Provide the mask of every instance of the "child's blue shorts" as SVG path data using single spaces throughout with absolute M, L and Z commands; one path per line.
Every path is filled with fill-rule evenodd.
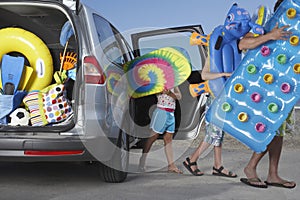
M 165 133 L 163 132 L 174 133 L 175 131 L 175 119 L 174 112 L 170 112 L 159 108 L 156 108 L 153 113 L 152 116 L 151 120 L 150 127 L 154 132 L 161 134 Z

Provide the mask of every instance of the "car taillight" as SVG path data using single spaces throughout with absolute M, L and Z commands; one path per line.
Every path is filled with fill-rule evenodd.
M 54 151 L 48 150 L 50 151 L 34 150 L 25 150 L 24 153 L 24 155 L 33 156 L 55 156 L 72 155 L 82 155 L 84 152 L 84 150 L 72 150 L 58 151 Z
M 94 56 L 88 56 L 84 58 L 84 63 L 85 71 L 84 69 L 85 82 L 91 84 L 104 84 L 105 80 L 105 76 L 102 69 L 97 60 Z

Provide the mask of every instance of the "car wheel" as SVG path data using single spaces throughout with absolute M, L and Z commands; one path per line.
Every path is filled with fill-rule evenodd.
M 128 172 L 129 156 L 129 136 L 124 131 L 120 130 L 120 134 L 118 139 L 117 142 L 117 147 L 111 160 L 104 164 L 100 163 L 100 176 L 103 181 L 113 183 L 123 182 L 127 177 Z

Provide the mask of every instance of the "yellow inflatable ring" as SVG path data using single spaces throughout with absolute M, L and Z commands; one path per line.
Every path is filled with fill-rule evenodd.
M 12 52 L 16 52 L 20 53 L 25 56 L 33 70 L 33 72 L 25 88 L 26 91 L 40 90 L 46 87 L 51 83 L 53 74 L 53 62 L 51 54 L 48 48 L 44 42 L 40 38 L 34 34 L 28 31 L 21 28 L 4 28 L 0 30 L 0 42 L 1 46 L 0 51 L 0 60 L 2 59 L 3 55 Z

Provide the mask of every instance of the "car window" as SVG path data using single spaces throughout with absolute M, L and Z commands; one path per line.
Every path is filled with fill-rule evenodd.
M 143 37 L 139 39 L 139 44 L 141 55 L 148 53 L 153 50 L 161 48 L 170 46 L 173 47 L 178 47 L 185 50 L 185 54 L 186 52 L 190 58 L 192 66 L 192 71 L 197 71 L 202 70 L 203 62 L 201 57 L 201 53 L 199 53 L 200 50 L 198 46 L 191 46 L 190 43 L 190 32 L 177 32 L 173 33 L 170 33 L 161 35 L 157 35 L 153 36 Z
M 95 14 L 93 16 L 95 23 L 95 24 L 100 45 L 108 59 L 112 62 L 120 65 L 120 66 L 125 63 L 123 56 L 122 49 L 120 46 L 120 42 L 116 39 L 113 29 L 113 28 L 110 23 L 100 16 Z

